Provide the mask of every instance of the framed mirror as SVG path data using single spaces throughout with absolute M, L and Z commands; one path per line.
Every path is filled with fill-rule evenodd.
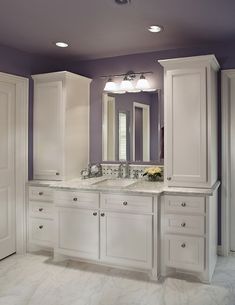
M 102 115 L 102 157 L 104 162 L 117 162 L 125 160 L 130 162 L 151 163 L 155 162 L 159 164 L 159 162 L 163 161 L 163 126 L 161 126 L 161 121 L 160 94 L 160 90 L 153 92 L 125 93 L 126 94 L 103 93 L 103 97 L 102 104 L 103 108 Z

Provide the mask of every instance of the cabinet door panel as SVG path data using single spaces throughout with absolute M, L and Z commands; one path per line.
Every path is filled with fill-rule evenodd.
M 63 135 L 62 133 L 63 129 L 62 106 L 63 108 L 62 101 L 63 101 L 62 94 L 62 80 L 57 82 L 41 83 L 35 85 L 34 110 L 34 178 L 37 179 L 58 180 L 62 179 L 63 148 Z
M 57 246 L 63 253 L 81 258 L 94 259 L 98 260 L 99 256 L 99 216 L 97 211 L 89 210 L 72 209 L 60 208 L 58 211 L 58 242 Z
M 101 218 L 101 259 L 106 262 L 121 265 L 139 268 L 151 269 L 152 265 L 152 216 L 146 215 L 127 214 L 115 212 L 105 212 L 105 216 Z
M 167 103 L 166 107 L 167 137 L 166 141 L 167 175 L 169 185 L 182 186 L 198 186 L 207 181 L 207 157 L 207 115 L 206 78 L 206 69 L 189 69 L 185 70 L 174 70 L 167 73 Z

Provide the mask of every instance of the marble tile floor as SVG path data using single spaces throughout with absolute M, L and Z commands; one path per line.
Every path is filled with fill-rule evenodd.
M 191 282 L 178 278 L 168 278 L 159 282 L 151 282 L 146 275 L 140 273 L 120 270 L 96 265 L 71 261 L 67 261 L 60 263 L 53 263 L 52 258 L 42 253 L 37 254 L 28 254 L 24 256 L 14 255 L 0 262 L 0 305 L 187 305 L 235 305 L 235 257 L 229 257 L 227 258 L 219 257 L 213 280 L 211 285 L 207 285 L 196 282 Z

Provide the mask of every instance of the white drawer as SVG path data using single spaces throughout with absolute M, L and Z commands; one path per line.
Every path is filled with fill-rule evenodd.
M 110 194 L 101 194 L 101 208 L 104 209 L 112 210 L 125 211 L 130 211 L 144 213 L 152 213 L 153 211 L 153 200 L 151 196 L 132 196 L 128 195 Z
M 203 216 L 194 216 L 184 215 L 170 214 L 166 214 L 165 217 L 165 231 L 168 233 L 193 234 L 191 235 L 204 235 L 205 231 L 205 217 Z
M 191 271 L 195 271 L 202 272 L 204 269 L 204 238 L 200 237 L 190 237 L 175 235 L 165 235 L 165 255 L 164 255 L 166 262 L 166 266 Z
M 53 247 L 54 237 L 54 222 L 53 220 L 45 219 L 34 218 L 30 218 L 29 221 L 29 242 L 32 243 L 43 246 Z
M 165 204 L 165 209 L 166 213 L 170 213 L 174 212 L 196 214 L 204 214 L 205 212 L 205 197 L 189 196 L 166 195 L 164 198 Z
M 34 187 L 30 186 L 29 189 L 29 200 L 33 200 L 44 201 L 52 202 L 53 200 L 53 190 L 48 187 Z
M 54 209 L 52 204 L 50 202 L 49 204 L 45 202 L 35 201 L 30 201 L 29 204 L 29 215 L 32 217 L 46 218 L 50 218 L 53 219 L 54 217 Z
M 63 207 L 74 207 L 81 208 L 98 209 L 99 207 L 99 195 L 98 193 L 90 192 L 82 192 L 62 191 L 55 191 L 54 194 L 54 201 L 56 206 Z

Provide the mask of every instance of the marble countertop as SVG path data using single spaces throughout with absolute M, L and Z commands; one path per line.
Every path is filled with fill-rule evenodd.
M 158 195 L 169 194 L 186 194 L 195 195 L 212 196 L 215 190 L 217 190 L 220 185 L 219 181 L 211 188 L 186 188 L 172 187 L 168 187 L 162 182 L 150 182 L 145 179 L 132 180 L 130 185 L 127 186 L 119 185 L 118 181 L 121 179 L 116 179 L 118 185 L 107 186 L 104 182 L 111 178 L 104 176 L 96 178 L 84 179 L 79 178 L 67 181 L 53 181 L 31 180 L 28 183 L 28 185 L 33 186 L 47 186 L 56 189 L 77 191 L 78 190 L 104 192 L 115 192 L 145 194 Z

